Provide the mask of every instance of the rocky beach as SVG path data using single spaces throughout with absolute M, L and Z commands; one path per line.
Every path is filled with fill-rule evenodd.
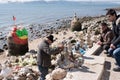
M 80 76 L 79 75 L 79 74 L 81 71 L 81 75 L 84 80 L 88 80 L 88 78 L 83 78 L 84 72 L 84 68 L 85 66 L 90 68 L 91 71 L 88 70 L 89 74 L 88 74 L 90 77 L 92 72 L 98 74 L 98 72 L 101 73 L 101 71 L 96 72 L 93 71 L 95 70 L 97 71 L 97 67 L 101 67 L 101 65 L 104 65 L 103 58 L 95 57 L 87 56 L 86 58 L 86 54 L 89 54 L 95 53 L 91 51 L 93 47 L 96 47 L 96 44 L 99 39 L 101 31 L 100 29 L 100 25 L 102 22 L 106 22 L 110 28 L 112 27 L 110 22 L 108 22 L 106 17 L 105 16 L 105 15 L 91 17 L 91 16 L 82 17 L 78 17 L 76 14 L 72 17 L 71 17 L 55 20 L 57 21 L 47 23 L 45 24 L 31 24 L 26 26 L 20 25 L 17 26 L 20 27 L 25 27 L 28 32 L 28 45 L 29 49 L 27 53 L 23 56 L 8 56 L 7 39 L 8 34 L 12 31 L 13 26 L 11 26 L 12 28 L 7 31 L 3 32 L 1 31 L 0 39 L 1 43 L 0 64 L 0 80 L 38 80 L 40 74 L 37 68 L 36 56 L 37 56 L 36 52 L 37 50 L 37 46 L 38 44 L 41 40 L 42 39 L 51 34 L 54 35 L 54 43 L 50 46 L 52 47 L 56 47 L 58 43 L 63 43 L 65 47 L 64 51 L 59 54 L 55 57 L 56 56 L 52 56 L 52 65 L 56 66 L 55 70 L 50 69 L 50 73 L 51 74 L 47 75 L 47 80 L 79 80 L 79 79 L 76 75 Z M 69 53 L 70 51 L 79 41 L 80 47 L 84 52 L 80 52 L 83 54 L 77 55 L 75 54 L 74 56 L 76 60 L 73 63 L 71 60 L 68 56 L 70 55 Z M 79 23 L 80 30 L 76 31 L 74 31 L 70 28 L 73 28 L 71 24 L 75 22 L 76 22 L 76 19 Z M 99 62 L 95 62 L 92 63 L 86 60 L 90 58 L 92 61 L 92 57 L 93 58 L 97 61 L 98 59 L 103 61 Z M 65 57 L 64 58 L 63 63 L 61 60 L 61 55 Z M 4 70 L 8 71 L 8 74 L 4 73 Z M 81 70 L 80 71 L 80 72 L 75 73 L 73 72 Z M 97 76 L 93 78 L 95 78 L 95 80 L 98 80 Z M 96 76 L 94 75 L 96 74 L 92 75 L 92 76 Z M 119 8 L 116 9 L 119 10 Z M 59 74 L 56 73 L 60 72 L 59 73 Z M 56 68 L 59 67 L 61 68 Z
M 42 38 L 46 36 L 46 35 L 53 34 L 54 32 L 54 34 L 59 32 L 65 29 L 69 29 L 70 27 L 71 19 L 72 21 L 73 17 L 68 17 L 70 18 L 65 18 L 56 20 L 56 21 L 44 24 L 32 24 L 24 26 L 25 25 L 18 25 L 18 27 L 25 27 L 28 31 L 29 40 L 28 41 L 30 42 L 34 40 L 35 39 L 41 38 L 42 36 Z M 96 18 L 97 19 L 98 17 L 98 21 L 100 17 L 103 21 L 102 17 L 103 18 L 105 16 L 98 16 L 96 17 L 84 17 L 79 19 L 80 23 L 82 23 L 82 29 L 84 30 L 90 26 L 95 25 L 95 23 L 92 23 L 95 21 L 92 22 L 92 20 Z M 1 48 L 2 50 L 5 44 L 6 46 L 7 42 L 7 36 L 10 32 L 14 26 L 15 25 L 9 26 L 12 28 L 8 28 L 10 29 L 4 32 L 1 31 L 1 36 L 0 34 L 1 39 L 0 37 L 1 44 Z M 5 29 L 4 27 L 3 31 Z M 91 23 L 89 23 L 90 21 Z M 99 21 L 98 22 L 99 24 Z
M 45 38 L 47 35 L 52 34 L 55 36 L 55 41 L 52 46 L 53 47 L 55 47 L 58 43 L 62 42 L 65 44 L 67 44 L 72 41 L 74 46 L 77 41 L 80 42 L 80 47 L 86 51 L 89 51 L 96 43 L 99 39 L 100 33 L 100 29 L 99 27 L 101 22 L 106 22 L 110 25 L 108 26 L 111 27 L 109 22 L 107 21 L 105 16 L 103 14 L 102 16 L 92 17 L 87 17 L 79 18 L 77 17 L 78 20 L 81 24 L 81 30 L 79 31 L 72 31 L 71 28 L 71 21 L 76 17 L 71 17 L 67 19 L 56 20 L 56 21 L 52 23 L 48 23 L 44 25 L 38 24 L 33 24 L 26 27 L 28 31 L 28 35 L 29 41 L 28 39 L 29 47 L 29 51 L 25 54 L 27 55 L 16 57 L 10 57 L 6 55 L 7 51 L 6 49 L 2 49 L 5 51 L 1 53 L 1 57 L 0 61 L 2 62 L 0 71 L 1 70 L 6 68 L 1 67 L 4 65 L 3 64 L 10 68 L 9 70 L 13 69 L 13 72 L 8 74 L 10 74 L 11 75 L 2 74 L 7 76 L 8 77 L 0 76 L 1 80 L 2 79 L 4 78 L 16 80 L 37 80 L 40 74 L 37 69 L 36 60 L 36 56 L 37 46 L 41 39 Z M 65 71 L 60 69 L 60 71 L 62 71 L 65 73 L 63 74 L 59 73 L 63 76 L 62 77 L 58 74 L 54 73 L 55 74 L 60 78 L 64 80 L 68 80 L 70 78 L 70 74 L 68 78 L 63 79 L 65 76 L 67 71 L 71 68 L 76 68 L 72 70 L 77 70 L 78 65 L 75 65 L 77 63 L 72 63 L 67 56 L 66 59 L 68 59 L 66 63 L 64 64 L 67 64 L 62 66 Z M 57 64 L 55 60 L 54 59 L 54 55 L 53 58 L 52 64 L 56 65 Z M 48 80 L 54 80 L 50 76 L 54 74 L 50 74 L 48 77 Z M 7 40 L 6 37 L 7 35 L 0 40 Z M 79 62 L 79 67 L 80 66 L 82 66 L 83 62 Z M 58 60 L 59 62 L 60 55 L 58 55 Z M 63 50 L 63 56 L 65 51 L 66 54 L 66 49 L 64 52 Z M 20 76 L 24 75 L 24 77 L 20 77 Z M 74 80 L 73 78 L 70 80 Z M 68 46 L 66 45 L 65 45 L 66 47 Z M 34 74 L 31 73 L 33 72 Z M 77 56 L 76 58 L 78 58 Z M 59 72 L 59 69 L 58 70 Z
M 110 58 L 106 57 L 106 55 L 102 50 L 101 46 L 96 43 L 100 40 L 101 29 L 100 27 L 102 22 L 103 22 L 107 23 L 109 28 L 113 28 L 112 27 L 111 23 L 107 20 L 107 18 L 105 14 L 107 10 L 111 9 L 111 8 L 116 10 L 119 15 L 120 13 L 120 5 L 119 1 L 100 1 L 102 0 L 95 1 L 87 0 L 89 1 L 73 0 L 74 1 L 68 0 L 11 0 L 4 1 L 2 0 L 0 2 L 1 17 L 0 18 L 0 80 L 39 80 L 41 74 L 38 70 L 37 63 L 37 55 L 38 45 L 41 41 L 43 39 L 47 36 L 51 34 L 54 36 L 54 41 L 52 45 L 49 47 L 55 48 L 59 44 L 63 44 L 64 46 L 64 50 L 55 55 L 51 55 L 51 61 L 52 65 L 49 68 L 49 73 L 46 77 L 46 80 L 120 80 L 119 75 L 120 74 L 111 70 L 115 66 L 114 61 L 115 63 L 114 58 Z

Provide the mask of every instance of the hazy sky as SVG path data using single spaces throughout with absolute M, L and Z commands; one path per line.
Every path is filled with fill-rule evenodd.
M 0 2 L 5 2 L 9 1 L 14 2 L 18 1 L 19 2 L 32 1 L 114 1 L 112 0 L 0 0 Z M 120 0 L 113 0 L 115 1 L 119 1 L 120 3 Z

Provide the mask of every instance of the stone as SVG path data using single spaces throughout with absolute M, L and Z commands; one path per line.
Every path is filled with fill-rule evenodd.
M 82 27 L 81 23 L 80 23 L 78 18 L 76 16 L 76 14 L 71 22 L 71 30 L 74 31 L 79 31 L 83 28 Z
M 51 75 L 53 79 L 58 80 L 62 79 L 66 76 L 67 72 L 66 70 L 60 68 L 56 68 L 58 69 L 53 70 Z

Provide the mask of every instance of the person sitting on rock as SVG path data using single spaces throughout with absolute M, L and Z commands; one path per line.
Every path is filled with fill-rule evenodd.
M 109 55 L 107 56 L 114 56 L 115 59 L 118 65 L 119 66 L 113 69 L 115 71 L 120 71 L 120 15 L 117 15 L 116 11 L 113 9 L 109 9 L 107 13 L 106 14 L 108 18 L 109 21 L 112 22 L 112 28 L 114 35 L 114 36 L 110 45 L 110 48 L 108 52 L 109 52 Z
M 113 35 L 112 31 L 104 21 L 103 24 L 102 22 L 100 27 L 102 31 L 100 38 L 100 41 L 98 41 L 98 44 L 102 46 L 105 54 L 106 53 L 107 53 L 109 48 L 110 48 L 111 41 L 113 37 Z

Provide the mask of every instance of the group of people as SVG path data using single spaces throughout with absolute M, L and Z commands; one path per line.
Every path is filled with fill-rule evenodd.
M 117 14 L 115 10 L 111 9 L 109 10 L 108 11 L 106 15 L 108 19 L 108 20 L 112 22 L 112 27 L 113 25 L 112 29 L 109 28 L 107 24 L 103 22 L 104 23 L 101 23 L 102 34 L 101 35 L 100 41 L 97 43 L 100 44 L 102 47 L 103 45 L 103 48 L 106 52 L 108 56 L 113 56 L 115 59 L 118 66 L 119 67 L 117 67 L 112 70 L 116 71 L 120 71 L 120 18 Z M 38 68 L 41 74 L 40 80 L 45 80 L 45 77 L 48 73 L 48 69 L 51 65 L 51 55 L 53 54 L 57 54 L 63 50 L 64 48 L 63 44 L 59 44 L 58 47 L 52 48 L 51 50 L 50 46 L 54 41 L 54 36 L 52 35 L 49 36 L 44 39 L 44 40 L 39 43 L 38 48 L 38 54 L 37 58 Z
M 106 53 L 108 57 L 112 57 L 115 58 L 116 63 L 117 67 L 112 69 L 115 71 L 120 71 L 120 15 L 117 15 L 116 11 L 113 9 L 109 9 L 107 13 L 106 14 L 107 17 L 110 22 L 112 22 L 112 29 L 109 28 L 107 24 L 103 22 L 102 24 L 101 22 L 101 27 L 102 33 L 101 34 L 100 41 L 97 43 L 102 46 L 104 50 L 104 53 Z

